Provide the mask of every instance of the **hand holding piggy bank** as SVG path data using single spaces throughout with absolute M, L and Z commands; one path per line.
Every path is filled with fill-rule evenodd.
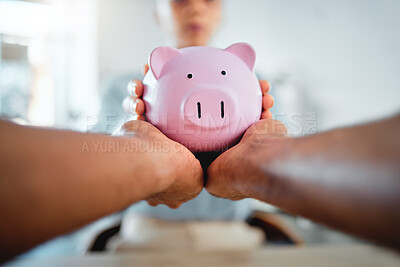
M 152 52 L 149 59 L 149 65 L 150 69 L 143 80 L 144 89 L 143 96 L 147 120 L 163 132 L 168 137 L 182 144 L 194 152 L 223 150 L 234 144 L 238 140 L 248 127 L 260 119 L 262 108 L 262 92 L 258 80 L 253 72 L 256 58 L 254 49 L 247 43 L 236 43 L 225 49 L 221 49 L 210 47 L 189 47 L 178 50 L 170 47 L 159 47 Z

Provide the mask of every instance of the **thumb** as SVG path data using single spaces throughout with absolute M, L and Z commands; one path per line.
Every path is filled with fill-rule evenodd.
M 251 139 L 256 141 L 260 139 L 271 138 L 279 138 L 290 137 L 289 132 L 285 125 L 281 122 L 276 120 L 270 119 L 266 119 L 258 121 L 248 128 L 243 137 L 241 141 L 245 142 L 250 140 Z

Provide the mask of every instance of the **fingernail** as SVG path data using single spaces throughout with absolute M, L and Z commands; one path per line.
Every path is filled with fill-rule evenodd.
M 133 96 L 137 96 L 136 91 L 137 83 L 134 81 L 130 81 L 127 86 L 127 91 L 129 95 Z
M 138 99 L 135 99 L 135 100 L 131 102 L 131 104 L 130 108 L 131 112 L 135 114 L 136 113 L 136 109 L 138 101 Z

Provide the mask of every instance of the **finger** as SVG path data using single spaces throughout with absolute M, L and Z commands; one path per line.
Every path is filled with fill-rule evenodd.
M 142 99 L 138 99 L 137 101 L 136 108 L 135 110 L 137 115 L 139 115 L 139 116 L 144 114 L 145 110 L 145 105 Z
M 139 121 L 138 120 L 142 121 L 146 121 L 146 119 L 144 115 L 132 114 L 131 113 L 131 118 L 129 118 L 135 121 Z
M 147 122 L 144 121 L 144 119 L 135 119 L 137 120 L 132 120 L 128 121 L 121 126 L 117 131 L 119 132 L 113 135 L 119 136 L 133 133 L 142 135 L 144 136 L 156 138 L 161 140 L 163 138 L 170 141 L 161 131 L 151 124 Z M 155 197 L 151 200 L 156 201 Z
M 281 138 L 289 136 L 288 131 L 285 125 L 281 122 L 276 120 L 270 119 L 263 119 L 258 121 L 248 128 L 242 138 L 240 143 L 245 143 L 252 139 L 254 141 L 263 140 L 266 138 Z
M 138 100 L 138 98 L 131 96 L 127 96 L 123 101 L 122 106 L 125 112 L 129 114 L 136 115 L 136 108 Z
M 146 120 L 145 116 L 141 115 L 139 115 L 136 117 L 136 121 L 137 120 L 145 121 Z
M 154 207 L 160 204 L 152 200 L 146 200 L 146 201 L 150 206 Z
M 270 85 L 268 81 L 264 80 L 261 80 L 259 81 L 262 92 L 264 94 L 268 93 L 270 89 Z
M 264 94 L 266 95 L 263 95 L 262 101 L 262 105 L 264 110 L 268 110 L 273 107 L 274 102 L 274 98 L 270 95 L 268 94 Z
M 127 87 L 127 91 L 130 96 L 139 97 L 141 97 L 143 94 L 144 89 L 142 81 L 136 80 L 132 80 L 128 83 Z
M 144 114 L 145 110 L 145 105 L 142 99 L 130 96 L 127 96 L 123 101 L 122 105 L 125 112 L 129 114 L 141 116 Z
M 183 204 L 181 203 L 172 203 L 170 204 L 166 204 L 169 208 L 173 209 L 177 209 Z
M 271 119 L 272 117 L 272 113 L 270 111 L 266 110 L 264 111 L 263 111 L 261 115 L 261 119 Z
M 145 65 L 144 66 L 143 71 L 143 75 L 146 75 L 149 70 L 149 65 L 147 64 Z

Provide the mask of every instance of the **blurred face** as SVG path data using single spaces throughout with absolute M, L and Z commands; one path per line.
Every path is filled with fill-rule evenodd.
M 176 33 L 178 48 L 189 46 L 202 46 L 207 45 L 209 40 L 221 21 L 221 0 L 169 0 L 171 8 L 175 34 Z

